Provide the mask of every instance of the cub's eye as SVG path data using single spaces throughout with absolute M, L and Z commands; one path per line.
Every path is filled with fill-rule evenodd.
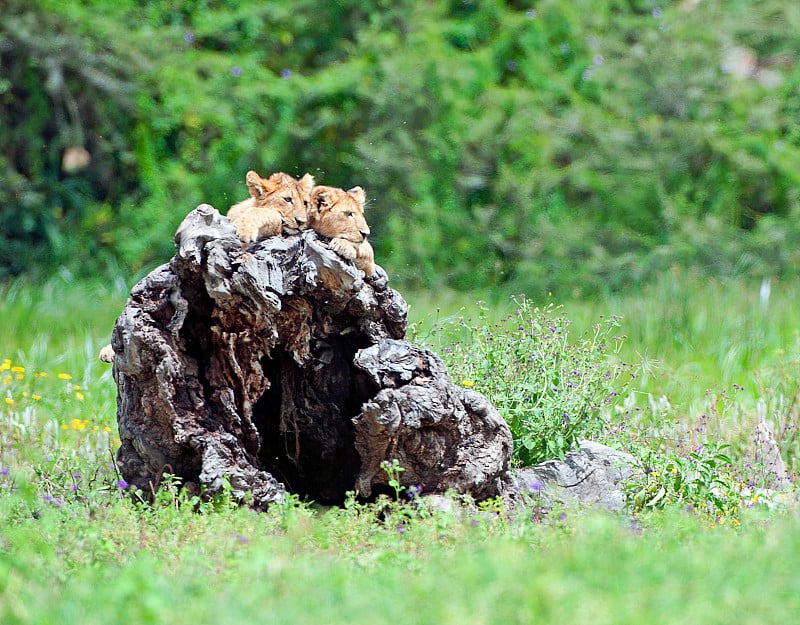
M 350 218 L 353 217 L 354 213 L 351 211 L 347 211 L 346 210 L 345 215 Z
M 283 197 L 282 199 L 286 202 L 290 204 L 293 204 L 293 198 L 291 197 Z

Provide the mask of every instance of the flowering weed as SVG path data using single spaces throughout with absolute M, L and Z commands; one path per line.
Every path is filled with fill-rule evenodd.
M 662 508 L 670 504 L 682 504 L 718 519 L 727 518 L 737 519 L 742 499 L 735 475 L 732 461 L 727 452 L 729 445 L 705 442 L 684 456 L 674 453 L 651 455 L 639 478 L 632 480 L 627 487 L 629 507 L 635 512 L 651 509 Z
M 510 426 L 515 442 L 514 459 L 525 466 L 562 456 L 581 438 L 598 433 L 603 423 L 603 414 L 608 412 L 628 383 L 634 370 L 616 357 L 624 337 L 616 334 L 619 324 L 618 317 L 603 318 L 577 340 L 570 340 L 570 320 L 561 308 L 553 304 L 537 307 L 524 295 L 513 297 L 516 310 L 497 323 L 489 322 L 487 308 L 479 302 L 477 321 L 462 316 L 439 323 L 422 336 L 420 327 L 413 328 L 418 340 L 440 354 L 454 380 L 485 395 L 498 409 Z
M 114 450 L 118 444 L 112 415 L 95 413 L 90 390 L 84 385 L 77 384 L 70 373 L 58 370 L 48 371 L 29 368 L 5 358 L 0 360 L 0 390 L 3 400 L 0 404 L 0 457 L 10 485 L 14 484 L 16 479 L 34 479 L 46 503 L 59 503 L 70 500 L 83 500 L 98 490 L 113 491 L 112 485 L 116 475 L 112 460 Z

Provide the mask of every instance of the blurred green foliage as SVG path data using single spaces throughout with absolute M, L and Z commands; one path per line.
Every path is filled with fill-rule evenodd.
M 187 212 L 202 201 L 223 209 L 246 196 L 245 171 L 313 173 L 322 184 L 366 187 L 376 255 L 399 285 L 477 289 L 498 285 L 519 291 L 578 294 L 623 289 L 646 282 L 666 267 L 693 265 L 713 275 L 791 275 L 800 268 L 800 125 L 800 5 L 779 0 L 622 1 L 542 0 L 536 2 L 487 0 L 289 2 L 138 0 L 6 0 L 0 19 L 0 259 L 0 275 L 49 271 L 61 265 L 85 273 L 141 271 L 171 256 L 173 232 Z M 83 147 L 91 162 L 69 165 Z

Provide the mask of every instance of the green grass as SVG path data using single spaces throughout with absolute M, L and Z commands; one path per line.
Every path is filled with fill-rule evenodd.
M 305 509 L 286 509 L 258 515 L 242 509 L 203 515 L 162 508 L 145 513 L 120 503 L 92 510 L 73 506 L 41 510 L 37 518 L 8 518 L 8 501 L 3 510 L 4 531 L 0 559 L 0 619 L 4 623 L 212 623 L 529 623 L 686 623 L 790 623 L 800 607 L 800 537 L 798 518 L 789 515 L 751 521 L 736 530 L 709 527 L 680 512 L 664 511 L 639 528 L 622 517 L 586 515 L 537 525 L 523 519 L 507 523 L 485 518 L 473 523 L 442 516 L 409 522 L 406 533 L 351 512 L 317 512 L 313 519 Z
M 394 505 L 329 509 L 291 503 L 260 514 L 233 507 L 223 496 L 193 512 L 175 488 L 163 490 L 155 506 L 140 505 L 123 495 L 112 459 L 116 446 L 115 387 L 108 367 L 95 359 L 126 299 L 125 288 L 73 282 L 63 275 L 38 286 L 17 282 L 0 288 L 0 367 L 0 428 L 0 621 L 4 624 L 179 623 L 529 623 L 789 623 L 800 609 L 800 522 L 791 492 L 754 502 L 731 515 L 688 513 L 680 503 L 629 518 L 568 509 L 532 519 L 485 513 L 460 515 Z M 613 434 L 613 444 L 640 444 L 645 436 L 659 441 L 661 451 L 681 453 L 670 437 L 702 422 L 706 440 L 736 443 L 731 455 L 741 464 L 750 426 L 761 411 L 789 428 L 781 431 L 785 458 L 796 465 L 796 413 L 787 407 L 794 400 L 800 314 L 795 305 L 800 284 L 773 284 L 767 308 L 761 307 L 757 284 L 710 283 L 684 275 L 671 275 L 643 294 L 564 304 L 576 337 L 602 315 L 620 314 L 626 339 L 619 357 L 630 363 L 649 360 L 625 409 L 605 416 L 629 427 L 628 435 Z M 443 299 L 411 294 L 412 320 L 428 325 L 460 314 L 475 315 L 474 297 L 450 295 Z M 502 295 L 488 301 L 490 316 L 499 319 L 514 308 Z

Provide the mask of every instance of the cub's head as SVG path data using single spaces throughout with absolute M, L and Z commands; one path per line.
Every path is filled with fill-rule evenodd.
M 308 225 L 320 235 L 330 238 L 341 238 L 357 244 L 365 240 L 371 232 L 364 217 L 365 192 L 361 187 L 355 187 L 347 191 L 339 188 L 324 186 L 316 186 L 311 193 L 308 215 Z
M 287 174 L 280 172 L 272 174 L 269 178 L 263 178 L 256 172 L 251 170 L 246 173 L 246 182 L 256 207 L 269 207 L 277 209 L 283 219 L 283 230 L 289 233 L 295 233 L 306 227 L 307 212 L 310 194 L 314 186 L 314 178 L 310 174 L 306 174 L 298 180 Z

